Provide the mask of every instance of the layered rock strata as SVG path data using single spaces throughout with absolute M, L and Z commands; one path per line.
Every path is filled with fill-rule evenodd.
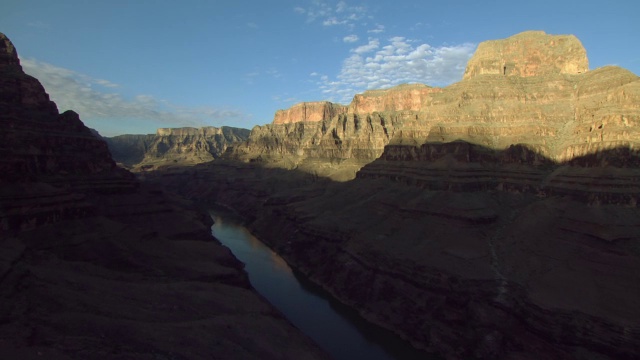
M 242 264 L 225 248 L 211 237 L 209 217 L 196 209 L 192 203 L 136 181 L 130 173 L 117 167 L 104 142 L 94 137 L 73 112 L 59 113 L 38 81 L 22 72 L 14 46 L 0 33 L 0 167 L 0 358 L 5 359 L 209 359 L 213 358 L 280 359 L 327 359 L 322 352 L 251 288 Z
M 274 117 L 273 124 L 282 124 L 300 122 L 316 122 L 330 119 L 337 115 L 346 113 L 347 108 L 342 105 L 325 101 L 323 102 L 305 102 L 297 104 L 288 109 L 277 111 Z
M 248 139 L 249 130 L 245 129 L 224 126 L 219 128 L 213 127 L 191 128 L 159 128 L 155 135 L 122 135 L 105 139 L 111 150 L 115 160 L 135 169 L 155 169 L 159 167 L 182 165 L 191 165 L 215 160 L 221 156 L 231 144 Z
M 353 178 L 358 169 L 378 158 L 386 145 L 421 145 L 427 143 L 441 143 L 460 140 L 501 151 L 513 145 L 524 145 L 557 163 L 567 162 L 574 158 L 622 147 L 634 153 L 638 148 L 640 112 L 640 82 L 638 76 L 622 68 L 611 66 L 589 71 L 585 49 L 575 37 L 548 35 L 542 32 L 525 32 L 504 40 L 483 42 L 469 63 L 463 80 L 445 88 L 434 88 L 417 84 L 400 86 L 384 90 L 369 91 L 355 96 L 347 112 L 318 122 L 276 123 L 254 128 L 248 140 L 234 147 L 226 156 L 231 159 L 262 162 L 268 165 L 301 170 L 341 180 Z M 499 70 L 509 63 L 510 71 Z

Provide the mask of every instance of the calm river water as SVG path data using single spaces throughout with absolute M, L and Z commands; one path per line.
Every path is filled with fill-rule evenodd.
M 309 336 L 321 347 L 336 359 L 436 359 L 436 357 L 416 350 L 392 333 L 364 321 L 352 310 L 332 299 L 318 287 L 298 277 L 282 258 L 256 238 L 245 228 L 229 218 L 212 213 L 215 222 L 212 228 L 213 235 L 229 248 L 239 260 L 246 264 L 246 269 L 253 287 L 278 309 L 297 327 Z

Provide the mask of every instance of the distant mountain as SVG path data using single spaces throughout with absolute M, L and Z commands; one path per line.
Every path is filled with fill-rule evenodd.
M 219 128 L 215 127 L 189 128 L 159 128 L 155 134 L 139 135 L 123 135 L 104 138 L 108 145 L 115 160 L 129 167 L 136 168 L 154 168 L 178 165 L 191 165 L 214 160 L 220 157 L 230 145 L 247 139 L 251 130 L 224 126 Z

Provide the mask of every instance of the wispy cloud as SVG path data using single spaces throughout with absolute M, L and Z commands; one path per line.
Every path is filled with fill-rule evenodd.
M 360 38 L 356 35 L 354 34 L 343 37 L 343 41 L 346 43 L 350 43 L 357 42 L 359 39 Z
M 340 1 L 335 4 L 331 2 L 319 0 L 315 0 L 307 7 L 303 7 L 299 6 L 294 8 L 294 12 L 306 16 L 307 22 L 311 23 L 317 21 L 321 22 L 325 26 L 329 27 L 333 26 L 342 25 L 354 28 L 357 23 L 368 16 L 368 9 L 364 6 L 353 6 L 344 1 Z
M 435 86 L 444 86 L 460 80 L 466 65 L 476 47 L 476 44 L 466 43 L 458 45 L 434 47 L 428 44 L 410 40 L 403 37 L 391 37 L 381 48 L 381 41 L 376 38 L 370 38 L 367 44 L 354 47 L 350 52 L 351 54 L 344 60 L 339 74 L 333 79 L 326 75 L 321 75 L 316 83 L 320 88 L 331 100 L 345 103 L 349 101 L 354 94 L 369 89 L 375 89 L 391 87 L 403 83 L 417 82 Z
M 384 32 L 385 30 L 385 26 L 380 24 L 376 24 L 376 25 L 374 28 L 367 31 L 368 33 L 379 34 Z
M 60 111 L 73 110 L 77 112 L 83 120 L 91 119 L 92 124 L 109 123 L 109 127 L 113 128 L 113 122 L 125 122 L 138 121 L 151 122 L 160 127 L 202 126 L 216 124 L 222 120 L 238 120 L 247 116 L 239 111 L 235 110 L 206 107 L 190 107 L 173 104 L 166 101 L 157 99 L 150 95 L 138 95 L 131 98 L 126 98 L 119 93 L 113 91 L 120 86 L 107 80 L 94 78 L 78 72 L 53 65 L 30 58 L 20 58 L 21 63 L 25 72 L 37 78 L 43 85 L 53 101 L 57 104 Z

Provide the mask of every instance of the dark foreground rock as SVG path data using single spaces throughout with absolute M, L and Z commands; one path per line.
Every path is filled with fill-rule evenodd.
M 23 73 L 14 47 L 4 35 L 0 36 L 0 359 L 322 359 L 327 357 L 315 345 L 251 288 L 242 264 L 210 235 L 211 219 L 189 202 L 138 182 L 131 173 L 117 167 L 104 142 L 94 136 L 74 112 L 59 113 L 38 81 Z
M 135 193 L 92 197 L 96 215 L 61 221 L 11 235 L 3 234 L 0 243 L 3 250 L 0 265 L 0 359 L 48 358 L 53 359 L 306 359 L 325 358 L 316 346 L 283 318 L 281 314 L 257 295 L 250 285 L 242 264 L 224 247 L 213 239 L 201 213 L 192 210 L 181 200 L 144 187 Z

